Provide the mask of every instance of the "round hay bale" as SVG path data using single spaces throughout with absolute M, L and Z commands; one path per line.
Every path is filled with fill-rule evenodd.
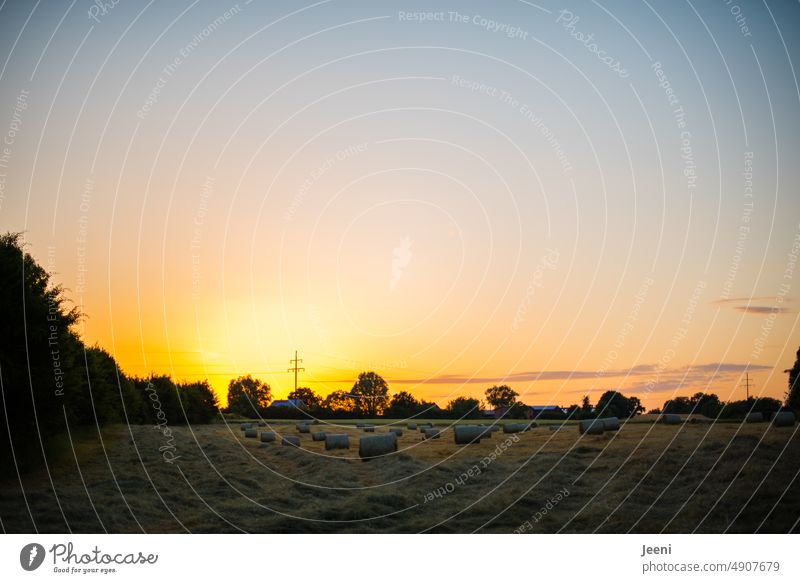
M 375 432 L 375 428 L 374 425 L 364 425 L 363 427 L 363 431 L 365 432 L 369 432 L 373 433 Z
M 346 434 L 329 434 L 325 436 L 325 450 L 340 449 L 349 449 L 350 446 L 349 441 L 349 436 Z
M 529 431 L 537 427 L 538 427 L 538 423 L 532 421 L 528 423 L 525 428 L 525 431 Z
M 480 440 L 486 430 L 482 427 L 474 425 L 458 425 L 454 427 L 454 437 L 456 445 L 464 445 L 474 443 L 480 443 Z
M 274 432 L 261 432 L 260 435 L 260 441 L 265 443 L 269 442 L 273 442 L 276 440 L 276 436 Z
M 592 435 L 601 434 L 604 432 L 604 422 L 600 419 L 588 419 L 580 421 L 579 426 L 579 430 L 580 434 L 588 434 Z
M 327 435 L 323 432 L 314 432 L 310 435 L 312 436 L 312 441 L 325 441 Z
M 482 431 L 482 438 L 486 438 L 487 439 L 491 438 L 493 434 L 492 427 L 490 426 L 480 426 L 480 427 Z
M 258 427 L 266 427 L 266 425 L 267 425 L 265 421 L 260 421 L 257 423 Z
M 426 429 L 429 429 L 433 427 L 432 424 L 420 424 L 418 426 L 420 433 L 424 433 Z
M 777 427 L 793 426 L 795 422 L 795 416 L 793 412 L 789 411 L 782 411 L 775 413 L 772 419 L 772 424 Z
M 527 424 L 521 423 L 516 424 L 503 424 L 503 433 L 517 433 L 526 431 L 527 427 Z
M 599 419 L 603 423 L 604 431 L 615 431 L 620 429 L 620 423 L 618 417 L 607 417 Z
M 281 440 L 281 446 L 289 446 L 300 447 L 301 442 L 299 436 L 284 436 Z
M 764 421 L 764 415 L 760 412 L 752 412 L 746 415 L 745 422 L 748 423 L 758 423 Z
M 433 427 L 427 427 L 422 430 L 423 435 L 423 439 L 436 439 L 440 438 L 440 429 Z
M 249 428 L 245 430 L 244 435 L 245 438 L 257 438 L 257 430 L 254 428 Z
M 403 429 L 398 427 L 391 427 L 390 429 L 389 427 L 389 432 L 393 433 L 399 437 L 403 435 Z
M 358 428 L 360 429 L 365 427 L 365 424 L 363 423 L 356 423 L 356 428 Z
M 300 433 L 310 433 L 310 426 L 306 424 L 302 423 L 298 423 L 296 426 L 297 431 Z
M 397 451 L 397 436 L 393 433 L 388 433 L 374 436 L 360 438 L 359 443 L 359 456 L 364 460 L 373 459 L 373 458 L 389 454 Z
M 681 423 L 681 417 L 676 414 L 663 414 L 661 418 L 661 422 L 665 424 L 675 425 Z
M 252 423 L 240 423 L 240 430 L 243 431 L 244 431 L 251 428 L 252 427 Z
M 410 430 L 416 430 L 417 428 L 417 424 L 415 423 L 408 423 L 407 425 L 407 429 Z

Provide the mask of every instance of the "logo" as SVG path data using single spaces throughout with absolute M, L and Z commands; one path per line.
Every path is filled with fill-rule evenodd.
M 412 244 L 411 238 L 407 236 L 401 240 L 399 244 L 394 249 L 391 269 L 390 292 L 394 291 L 405 269 L 409 264 L 413 256 L 411 248 Z
M 23 569 L 27 571 L 33 571 L 40 567 L 45 558 L 45 550 L 43 546 L 37 543 L 30 543 L 23 547 L 20 553 L 20 563 Z

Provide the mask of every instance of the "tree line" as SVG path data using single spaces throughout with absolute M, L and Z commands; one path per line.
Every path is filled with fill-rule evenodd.
M 456 396 L 442 409 L 435 403 L 417 399 L 409 391 L 400 391 L 390 395 L 388 384 L 378 373 L 370 371 L 361 373 L 351 389 L 334 391 L 323 398 L 309 387 L 300 387 L 289 393 L 287 399 L 297 401 L 299 406 L 272 406 L 273 399 L 271 386 L 248 375 L 231 380 L 228 386 L 228 406 L 226 412 L 238 417 L 257 418 L 349 417 L 402 419 L 415 417 L 428 418 L 473 419 L 483 417 L 487 406 L 504 418 L 516 419 L 534 417 L 539 419 L 576 420 L 613 416 L 625 419 L 644 413 L 645 409 L 638 397 L 625 395 L 617 390 L 606 390 L 593 406 L 588 395 L 583 397 L 581 404 L 573 404 L 567 407 L 538 407 L 535 411 L 528 405 L 518 400 L 519 394 L 507 385 L 495 385 L 485 390 L 485 402 L 474 397 Z M 690 397 L 680 396 L 667 400 L 662 407 L 646 411 L 651 414 L 696 414 L 717 419 L 740 419 L 752 412 L 772 413 L 783 409 L 800 410 L 800 379 L 800 349 L 798 356 L 793 369 L 787 370 L 790 376 L 785 403 L 770 397 L 750 398 L 738 401 L 723 402 L 716 394 L 699 392 Z
M 113 357 L 99 346 L 86 346 L 75 329 L 83 316 L 76 307 L 70 307 L 64 288 L 52 284 L 48 272 L 26 251 L 20 233 L 0 234 L 0 321 L 3 327 L 0 336 L 0 469 L 8 470 L 15 461 L 20 464 L 38 465 L 54 443 L 62 441 L 72 428 L 99 427 L 112 423 L 161 424 L 160 414 L 169 424 L 206 423 L 219 415 L 219 400 L 207 381 L 177 384 L 167 376 L 140 378 L 124 374 Z
M 323 398 L 309 387 L 300 387 L 289 393 L 287 398 L 298 402 L 299 406 L 272 406 L 273 399 L 271 387 L 263 381 L 246 376 L 231 380 L 228 387 L 228 412 L 236 416 L 252 418 L 312 417 L 349 417 L 372 418 L 380 417 L 402 419 L 415 417 L 428 418 L 474 419 L 484 417 L 484 411 L 489 408 L 505 418 L 518 419 L 533 415 L 529 406 L 518 400 L 519 394 L 507 385 L 496 385 L 484 390 L 485 401 L 469 396 L 455 396 L 442 409 L 435 403 L 418 399 L 408 391 L 400 391 L 390 395 L 388 384 L 376 371 L 362 372 L 351 389 L 334 391 Z M 627 397 L 618 391 L 606 391 L 600 398 L 596 406 L 592 406 L 587 395 L 580 406 L 576 404 L 567 408 L 555 407 L 537 410 L 535 416 L 540 419 L 584 419 L 600 415 L 627 418 L 643 413 L 644 409 L 638 397 Z

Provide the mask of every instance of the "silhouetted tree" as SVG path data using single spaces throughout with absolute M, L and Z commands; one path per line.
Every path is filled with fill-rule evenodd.
M 695 413 L 703 415 L 710 418 L 716 418 L 723 406 L 723 405 L 719 398 L 716 394 L 708 394 L 701 392 L 696 392 L 690 399 L 691 411 Z
M 606 417 L 613 416 L 621 418 L 629 418 L 641 413 L 644 409 L 641 405 L 640 400 L 636 397 L 626 397 L 622 393 L 612 390 L 603 393 L 597 403 L 595 410 L 598 417 Z
M 685 396 L 678 396 L 665 402 L 662 409 L 664 414 L 688 414 L 692 412 L 693 406 L 690 398 Z
M 168 376 L 155 376 L 150 379 L 134 379 L 125 375 L 112 355 L 98 346 L 87 347 L 73 328 L 79 317 L 78 309 L 70 307 L 61 287 L 52 285 L 47 271 L 26 251 L 21 234 L 8 233 L 0 237 L 0 383 L 3 397 L 0 401 L 0 466 L 7 468 L 13 442 L 18 463 L 33 467 L 52 451 L 51 442 L 62 441 L 68 426 L 97 426 L 117 422 L 160 424 L 166 419 L 168 423 L 202 422 L 211 418 L 209 411 L 216 410 L 216 396 L 207 384 L 179 390 Z
M 397 418 L 407 418 L 419 412 L 422 404 L 410 393 L 406 391 L 400 391 L 391 397 L 389 404 L 384 412 L 384 417 Z
M 796 360 L 792 368 L 784 371 L 784 372 L 788 373 L 788 385 L 787 392 L 785 396 L 785 405 L 788 409 L 795 410 L 800 410 L 800 348 L 799 348 L 796 356 Z
M 269 385 L 260 380 L 248 375 L 230 381 L 228 387 L 228 408 L 229 412 L 246 417 L 257 417 L 269 406 L 272 400 L 271 389 Z
M 515 401 L 506 411 L 504 417 L 511 419 L 523 419 L 527 418 L 532 415 L 530 407 L 523 403 L 519 401 Z
M 504 407 L 509 407 L 515 403 L 518 393 L 506 385 L 502 385 L 498 386 L 493 386 L 486 390 L 485 393 L 486 400 L 488 404 L 495 408 Z
M 450 401 L 447 406 L 447 411 L 452 418 L 480 418 L 482 414 L 483 405 L 478 399 L 460 396 Z
M 781 402 L 776 399 L 768 397 L 755 398 L 751 397 L 749 399 L 725 403 L 717 416 L 722 419 L 743 419 L 748 413 L 755 412 L 762 412 L 766 417 L 781 409 Z
M 87 425 L 126 421 L 130 423 L 142 423 L 142 400 L 132 381 L 121 372 L 114 358 L 107 352 L 98 346 L 88 348 L 83 348 L 78 355 L 75 365 L 79 372 L 80 380 L 72 389 L 70 397 L 70 418 L 74 423 Z
M 291 392 L 290 392 L 287 398 L 290 399 L 300 399 L 307 409 L 313 409 L 317 408 L 321 405 L 322 399 L 311 389 L 307 387 L 299 387 Z
M 323 401 L 323 407 L 327 410 L 333 412 L 353 412 L 353 399 L 344 391 L 338 390 L 330 393 Z
M 168 375 L 154 375 L 148 378 L 135 378 L 134 382 L 142 397 L 145 423 L 159 425 L 166 423 L 168 425 L 180 425 L 186 422 L 180 400 L 178 388 Z
M 354 408 L 357 413 L 363 414 L 372 417 L 378 416 L 383 411 L 387 404 L 388 385 L 384 379 L 376 373 L 371 371 L 361 373 L 351 390 L 351 394 L 354 398 Z
M 587 418 L 591 417 L 593 413 L 593 409 L 588 395 L 586 395 L 582 398 L 580 411 L 578 416 L 582 418 Z
M 24 250 L 21 233 L 0 235 L 0 321 L 2 328 L 0 335 L 0 379 L 3 397 L 0 401 L 0 466 L 11 459 L 10 441 L 14 443 L 18 459 L 30 455 L 38 456 L 32 465 L 41 460 L 40 437 L 45 445 L 65 429 L 65 411 L 68 418 L 84 404 L 78 402 L 75 389 L 81 382 L 77 360 L 83 346 L 71 328 L 79 317 L 78 309 L 67 307 L 62 287 L 51 285 L 48 273 Z
M 422 418 L 436 418 L 441 417 L 447 413 L 443 410 L 435 403 L 422 400 L 419 406 L 419 416 Z
M 188 423 L 208 423 L 218 415 L 219 407 L 218 397 L 209 384 L 207 380 L 197 382 L 179 384 L 178 389 L 180 397 L 186 416 Z

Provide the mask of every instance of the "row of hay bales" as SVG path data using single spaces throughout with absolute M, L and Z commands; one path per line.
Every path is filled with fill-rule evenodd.
M 368 460 L 397 451 L 397 438 L 403 435 L 403 429 L 399 427 L 389 427 L 387 433 L 374 436 L 366 436 L 359 439 L 359 455 L 362 460 Z M 481 439 L 491 438 L 492 433 L 499 431 L 501 426 L 495 424 L 491 425 L 458 425 L 454 427 L 454 439 L 456 444 L 464 444 L 479 443 Z M 311 432 L 308 423 L 297 423 L 296 428 L 299 433 L 310 434 L 313 441 L 325 441 L 325 450 L 340 449 L 349 449 L 350 445 L 348 434 L 327 434 L 323 432 Z M 423 440 L 440 438 L 442 429 L 429 423 L 420 425 L 412 424 L 415 428 L 419 427 Z M 529 430 L 537 425 L 534 423 L 525 423 L 521 424 L 510 424 L 503 426 L 504 433 L 512 433 Z M 245 438 L 255 438 L 259 437 L 257 428 L 250 423 L 243 423 L 240 427 L 244 434 Z M 299 447 L 301 442 L 299 436 L 282 436 L 281 445 Z M 260 436 L 261 443 L 270 443 L 277 441 L 277 433 L 269 431 L 261 431 Z M 374 431 L 374 427 L 364 424 L 362 428 L 365 432 L 369 427 Z
M 349 437 L 345 434 L 327 434 L 323 432 L 313 432 L 311 435 L 313 441 L 325 441 L 326 450 L 335 449 L 349 449 Z M 255 438 L 260 437 L 261 443 L 271 443 L 277 441 L 278 434 L 271 431 L 263 431 L 259 433 L 255 427 L 250 426 L 250 424 L 242 424 L 240 428 L 243 432 L 245 438 Z M 281 445 L 298 447 L 302 444 L 299 436 L 281 436 Z M 305 431 L 298 427 L 299 433 L 310 433 L 310 431 Z
M 493 433 L 500 431 L 501 425 L 493 424 L 491 425 L 458 425 L 454 427 L 454 440 L 457 445 L 464 445 L 474 443 L 479 443 L 481 439 L 491 438 Z M 529 422 L 527 423 L 510 423 L 502 425 L 502 429 L 505 434 L 519 433 L 529 431 L 537 427 L 536 422 Z
M 744 422 L 749 423 L 758 423 L 771 421 L 772 425 L 778 427 L 790 427 L 794 425 L 796 420 L 795 414 L 790 411 L 780 411 L 765 415 L 760 412 L 752 412 L 746 415 Z
M 369 437 L 364 437 L 359 440 L 359 456 L 365 460 L 397 451 L 398 428 L 386 434 Z M 350 449 L 350 442 L 348 434 L 330 434 L 323 432 L 311 432 L 308 424 L 299 422 L 296 426 L 297 431 L 302 434 L 310 434 L 313 441 L 325 441 L 325 450 L 344 449 Z M 248 423 L 242 423 L 240 428 L 244 433 L 244 438 L 254 438 L 259 437 L 257 428 Z M 300 447 L 301 441 L 299 436 L 281 436 L 281 445 L 296 447 Z M 269 431 L 261 431 L 260 436 L 261 443 L 270 443 L 277 441 L 277 433 Z M 399 430 L 401 435 L 403 430 Z
M 617 431 L 620 427 L 620 423 L 618 417 L 606 417 L 608 418 L 586 419 L 580 421 L 578 425 L 579 433 L 582 435 L 600 435 L 607 431 Z
M 771 421 L 772 425 L 778 427 L 789 427 L 794 425 L 796 420 L 795 414 L 790 411 L 780 411 L 769 414 L 765 414 L 761 412 L 752 412 L 746 415 L 744 419 L 744 423 L 759 423 Z M 683 421 L 682 416 L 675 414 L 664 414 L 659 418 L 659 422 L 669 425 L 680 425 Z M 699 420 L 693 418 L 689 422 L 699 422 Z M 714 420 L 707 420 L 706 423 L 710 423 Z

